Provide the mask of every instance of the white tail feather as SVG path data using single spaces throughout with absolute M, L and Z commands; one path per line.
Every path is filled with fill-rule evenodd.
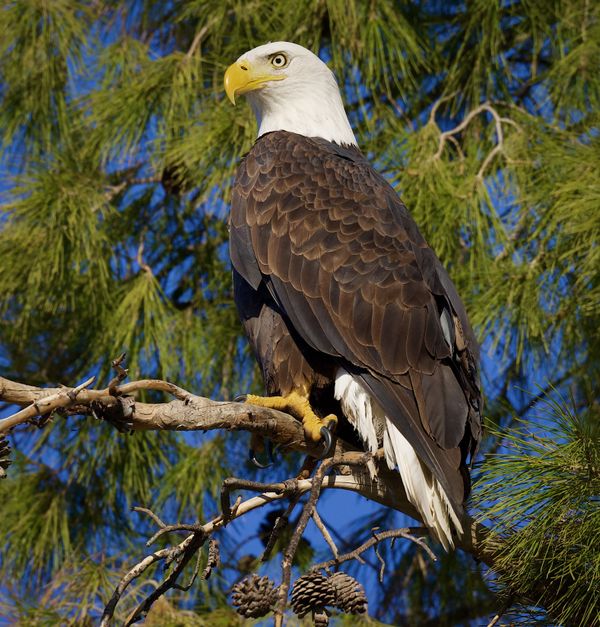
M 389 468 L 398 468 L 409 500 L 421 515 L 426 526 L 430 529 L 446 550 L 453 547 L 452 526 L 462 534 L 462 526 L 444 490 L 428 468 L 419 459 L 411 445 L 395 426 L 387 417 L 381 407 L 357 380 L 341 367 L 336 374 L 334 396 L 340 403 L 345 416 L 354 427 L 366 445 L 367 449 L 374 453 L 379 447 L 379 441 L 383 438 L 383 448 Z

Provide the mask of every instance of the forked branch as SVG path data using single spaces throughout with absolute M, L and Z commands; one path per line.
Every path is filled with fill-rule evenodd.
M 341 564 L 351 559 L 361 559 L 360 554 L 386 539 L 401 538 L 417 543 L 432 557 L 431 551 L 417 532 L 407 529 L 377 532 L 357 549 L 341 556 L 317 512 L 316 507 L 321 491 L 329 489 L 349 490 L 418 519 L 418 514 L 408 500 L 398 473 L 389 470 L 381 452 L 375 455 L 356 450 L 352 445 L 338 438 L 330 457 L 317 464 L 313 458 L 319 454 L 320 447 L 305 439 L 302 424 L 291 415 L 271 409 L 233 402 L 218 402 L 195 395 L 167 381 L 145 380 L 122 383 L 126 372 L 117 359 L 113 364 L 118 374 L 106 388 L 90 389 L 92 378 L 75 387 L 42 388 L 25 385 L 0 377 L 0 401 L 25 407 L 0 422 L 0 435 L 40 416 L 51 417 L 54 413 L 70 419 L 75 415 L 92 416 L 106 420 L 121 430 L 243 430 L 268 438 L 282 451 L 297 451 L 307 454 L 307 459 L 296 477 L 269 484 L 230 478 L 224 482 L 221 499 L 222 513 L 207 523 L 167 525 L 148 508 L 138 508 L 138 512 L 151 516 L 158 528 L 148 542 L 152 543 L 169 533 L 187 533 L 186 538 L 173 546 L 155 551 L 144 557 L 123 576 L 106 606 L 101 624 L 106 627 L 111 623 L 117 605 L 130 584 L 159 562 L 170 565 L 170 570 L 161 583 L 139 604 L 126 621 L 127 626 L 143 618 L 156 599 L 169 589 L 182 588 L 179 579 L 187 565 L 196 557 L 190 581 L 183 588 L 187 590 L 199 573 L 203 545 L 231 521 L 275 501 L 288 500 L 287 511 L 275 524 L 263 557 L 267 560 L 281 530 L 286 526 L 291 513 L 308 493 L 290 540 L 283 554 L 282 579 L 273 606 L 277 626 L 282 624 L 291 585 L 292 563 L 309 520 L 313 519 L 332 551 L 333 559 L 314 567 L 324 569 Z M 466 515 L 462 522 L 465 532 L 456 544 L 490 566 L 494 563 L 497 547 L 485 541 L 489 533 Z M 173 397 L 171 401 L 152 404 L 137 402 L 133 395 L 140 390 L 161 391 Z M 239 498 L 232 507 L 230 494 L 236 489 L 261 493 L 245 500 Z M 217 564 L 215 544 L 211 544 L 213 554 L 204 571 L 207 577 Z M 332 468 L 337 468 L 340 474 L 331 474 Z

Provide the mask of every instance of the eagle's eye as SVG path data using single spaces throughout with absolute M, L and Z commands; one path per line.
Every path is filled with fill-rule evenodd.
M 273 67 L 280 69 L 286 67 L 288 63 L 288 58 L 282 53 L 277 53 L 270 60 Z

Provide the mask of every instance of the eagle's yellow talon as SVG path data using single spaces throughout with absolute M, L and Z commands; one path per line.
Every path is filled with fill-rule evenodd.
M 305 416 L 303 419 L 303 424 L 306 436 L 315 442 L 319 442 L 322 438 L 321 430 L 325 428 L 331 431 L 334 429 L 337 424 L 337 417 L 332 414 L 328 415 L 324 418 L 319 418 L 311 411 L 311 415 Z
M 245 402 L 256 405 L 284 411 L 288 411 L 302 420 L 303 425 L 306 436 L 311 440 L 315 442 L 320 442 L 323 438 L 321 431 L 324 427 L 331 432 L 337 424 L 338 418 L 333 414 L 329 414 L 324 418 L 320 418 L 315 414 L 310 405 L 308 398 L 296 392 L 293 392 L 286 396 L 280 396 L 264 397 L 253 395 L 247 395 Z

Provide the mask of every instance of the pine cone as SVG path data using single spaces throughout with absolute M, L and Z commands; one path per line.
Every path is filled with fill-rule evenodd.
M 237 612 L 244 617 L 253 618 L 259 618 L 264 616 L 270 612 L 275 605 L 277 593 L 277 589 L 273 581 L 267 576 L 261 577 L 254 574 L 243 579 L 232 587 L 232 600 Z
M 9 457 L 11 452 L 11 448 L 9 443 L 5 436 L 0 436 L 0 478 L 6 478 L 6 470 L 12 462 Z
M 315 627 L 327 627 L 329 624 L 329 616 L 326 610 L 324 609 L 321 611 L 313 613 L 313 622 Z
M 335 596 L 334 590 L 327 577 L 318 572 L 309 572 L 296 580 L 291 596 L 291 605 L 294 613 L 301 618 L 313 610 L 316 612 L 323 609 L 325 606 L 334 604 Z
M 361 614 L 367 612 L 367 600 L 363 586 L 355 579 L 349 575 L 343 572 L 335 572 L 329 579 L 330 585 L 334 591 L 335 597 L 334 605 L 345 613 L 352 614 Z

